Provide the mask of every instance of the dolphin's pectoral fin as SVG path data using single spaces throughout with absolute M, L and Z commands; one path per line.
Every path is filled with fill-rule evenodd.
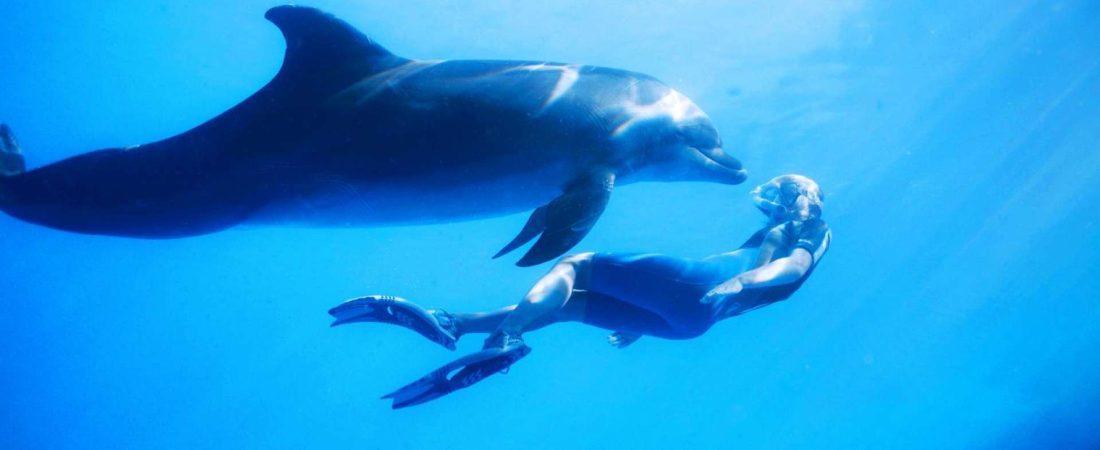
M 517 262 L 518 266 L 525 267 L 539 264 L 560 256 L 574 246 L 587 235 L 596 222 L 608 203 L 614 184 L 614 173 L 603 172 L 580 178 L 570 185 L 563 194 L 546 205 L 535 210 L 519 235 L 496 255 L 501 256 L 531 240 L 541 232 L 541 236 L 526 254 Z
M 560 256 L 581 241 L 593 227 L 608 204 L 614 183 L 614 174 L 608 172 L 595 176 L 587 177 L 572 186 L 562 195 L 547 205 L 544 231 L 537 241 L 516 265 L 523 267 L 536 265 Z
M 518 235 L 492 258 L 495 259 L 500 257 L 527 243 L 542 233 L 545 227 L 545 221 L 547 206 L 543 206 L 534 210 L 523 228 Z

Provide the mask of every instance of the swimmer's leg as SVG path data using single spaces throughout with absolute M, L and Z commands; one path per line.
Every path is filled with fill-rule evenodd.
M 741 266 L 750 266 L 756 258 L 756 251 L 748 250 L 719 256 L 725 262 L 715 261 L 711 264 L 698 264 L 672 257 L 647 257 L 604 267 L 601 281 L 592 280 L 593 253 L 586 253 L 565 257 L 534 285 L 520 303 L 491 312 L 452 315 L 459 333 L 492 333 L 486 341 L 486 347 L 504 347 L 521 342 L 521 334 L 558 322 L 576 321 L 618 332 L 618 336 L 609 340 L 616 346 L 625 346 L 642 334 L 672 339 L 684 339 L 699 335 L 714 322 L 711 308 L 697 303 L 706 290 L 695 284 L 685 284 L 680 279 L 692 267 L 706 269 L 732 262 Z
M 453 314 L 459 334 L 472 333 L 492 333 L 488 343 L 494 346 L 507 340 L 505 336 L 516 340 L 525 332 L 541 328 L 553 323 L 582 320 L 584 312 L 583 296 L 575 295 L 587 282 L 591 253 L 566 256 L 561 260 L 529 290 L 520 303 L 490 312 L 458 314 Z
M 670 330 L 655 329 L 651 333 L 649 324 L 643 334 L 672 339 L 687 339 L 699 336 L 712 326 L 717 318 L 714 306 L 699 301 L 712 286 L 737 273 L 736 269 L 750 258 L 729 254 L 698 260 L 655 254 L 610 254 L 595 259 L 592 265 L 589 285 L 591 297 L 598 295 L 613 300 L 590 303 L 584 322 L 603 327 L 618 320 L 622 310 L 641 309 L 656 316 L 660 321 L 645 321 L 667 324 Z M 601 313 L 603 305 L 615 305 Z M 617 326 L 614 331 L 632 331 Z
M 520 303 L 491 312 L 446 314 L 454 325 L 456 338 L 464 333 L 492 333 L 486 340 L 482 351 L 460 358 L 397 390 L 383 398 L 393 399 L 393 408 L 402 408 L 430 401 L 474 384 L 493 374 L 505 372 L 516 362 L 532 351 L 521 339 L 522 333 L 562 321 L 580 321 L 583 317 L 585 308 L 578 288 L 587 282 L 587 274 L 591 253 L 565 257 L 535 284 Z
M 477 333 L 490 333 L 496 330 L 507 316 L 516 309 L 517 305 L 511 305 L 494 311 L 484 312 L 462 313 L 452 313 L 456 328 L 460 334 Z
M 511 312 L 507 314 L 487 341 L 486 345 L 495 345 L 497 340 L 507 341 L 509 337 L 518 339 L 525 331 L 532 330 L 555 322 L 581 319 L 570 315 L 584 314 L 575 302 L 574 308 L 566 308 L 577 287 L 583 288 L 586 284 L 593 254 L 586 253 L 564 257 L 545 275 L 535 284 Z
M 564 257 L 530 289 L 521 302 L 492 312 L 466 313 L 452 314 L 458 335 L 470 333 L 491 333 L 484 347 L 505 347 L 522 343 L 520 337 L 524 332 L 538 329 L 557 322 L 582 320 L 585 308 L 582 299 L 575 295 L 576 290 L 583 288 L 587 282 L 592 253 L 585 253 Z
M 469 313 L 448 313 L 455 321 L 455 325 L 460 335 L 475 333 L 492 333 L 498 330 L 504 322 L 521 304 L 515 304 L 494 311 Z M 536 316 L 524 327 L 524 331 L 533 331 L 558 322 L 582 322 L 587 298 L 584 291 L 574 290 L 566 304 L 549 314 L 540 314 Z
M 515 342 L 523 332 L 540 328 L 558 322 L 583 320 L 584 302 L 574 293 L 574 288 L 586 280 L 586 264 L 591 258 L 591 253 L 565 257 L 529 291 L 521 303 L 488 312 L 452 313 L 437 309 L 427 309 L 406 300 L 395 297 L 374 295 L 349 300 L 333 308 L 328 312 L 336 319 L 333 326 L 356 322 L 381 322 L 394 324 L 408 328 L 448 348 L 453 350 L 456 342 L 462 335 L 472 333 L 489 333 L 516 337 Z

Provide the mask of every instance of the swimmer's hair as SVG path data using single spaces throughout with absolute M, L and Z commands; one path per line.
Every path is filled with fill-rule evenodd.
M 823 205 L 825 198 L 824 194 L 817 183 L 812 178 L 797 174 L 787 174 L 778 176 L 770 180 L 766 183 L 754 189 L 754 193 L 758 193 L 770 187 L 778 189 L 784 184 L 792 183 L 798 186 L 800 193 L 808 200 L 808 210 L 801 212 L 804 220 L 812 218 L 820 218 L 823 212 Z

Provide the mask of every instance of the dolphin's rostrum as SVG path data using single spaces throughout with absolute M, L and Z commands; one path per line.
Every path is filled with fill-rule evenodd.
M 27 172 L 9 129 L 0 127 L 0 210 L 23 220 L 72 232 L 146 238 L 173 238 L 211 233 L 241 224 L 348 226 L 442 222 L 492 216 L 534 209 L 524 229 L 498 256 L 539 238 L 518 264 L 526 266 L 548 261 L 570 249 L 588 233 L 604 209 L 614 186 L 639 181 L 693 180 L 737 184 L 746 178 L 739 162 L 722 150 L 720 139 L 710 119 L 688 98 L 647 75 L 593 66 L 519 61 L 421 61 L 394 55 L 346 23 L 315 9 L 282 5 L 265 15 L 280 28 L 288 44 L 283 65 L 272 81 L 243 102 L 198 127 L 168 139 L 139 146 L 92 151 Z

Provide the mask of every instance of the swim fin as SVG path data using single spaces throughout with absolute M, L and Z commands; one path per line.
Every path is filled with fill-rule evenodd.
M 491 348 L 462 357 L 435 370 L 418 380 L 382 397 L 382 399 L 393 399 L 392 408 L 399 409 L 424 403 L 470 386 L 493 374 L 506 372 L 515 362 L 529 354 L 532 348 L 523 343 L 507 348 Z M 458 370 L 453 376 L 447 376 Z
M 423 308 L 410 301 L 398 297 L 378 295 L 373 295 L 349 300 L 329 310 L 329 314 L 336 319 L 330 326 L 334 326 L 356 322 L 374 322 L 389 323 L 410 329 L 450 350 L 455 350 L 458 337 L 452 323 L 442 319 L 450 316 L 438 311 L 434 312 Z

